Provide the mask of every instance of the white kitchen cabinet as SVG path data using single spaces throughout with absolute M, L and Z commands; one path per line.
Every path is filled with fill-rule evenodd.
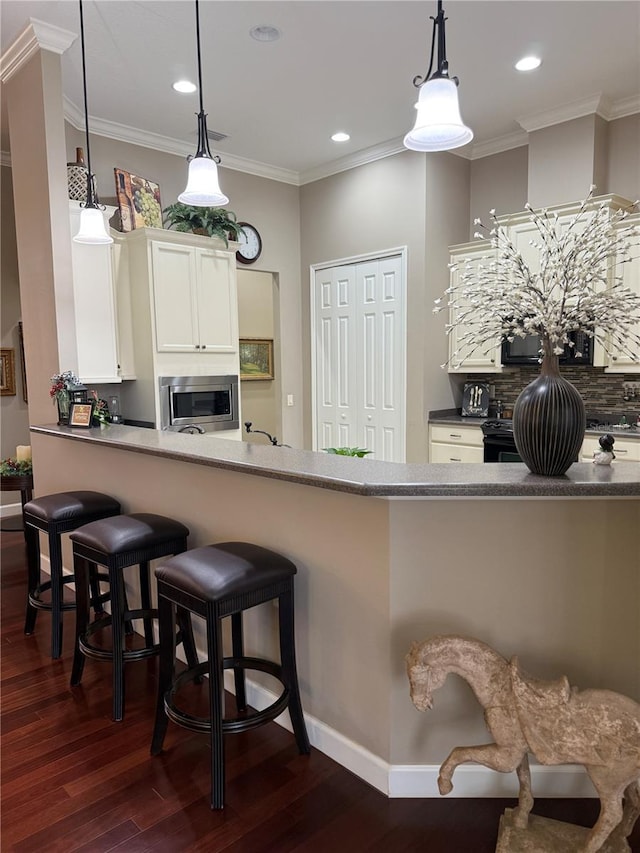
M 429 462 L 434 463 L 482 463 L 484 459 L 483 433 L 480 426 L 472 425 L 471 426 L 454 424 L 430 424 L 429 431 Z
M 640 438 L 627 438 L 616 433 L 614 436 L 615 440 L 613 451 L 616 457 L 612 464 L 627 461 L 640 462 Z M 600 436 L 592 436 L 590 435 L 585 437 L 580 454 L 581 461 L 592 462 L 595 454 L 601 450 L 599 443 Z
M 238 348 L 237 306 L 235 278 L 235 261 L 232 253 L 155 240 L 151 240 L 151 254 L 156 342 L 157 352 L 188 352 L 206 355 L 210 353 L 235 352 Z
M 460 296 L 455 299 L 459 308 L 449 307 L 449 322 L 454 325 L 449 334 L 448 371 L 452 373 L 496 373 L 502 371 L 500 346 L 491 342 L 479 345 L 463 344 L 460 339 L 469 327 L 458 321 L 458 314 L 466 307 L 464 301 Z M 495 251 L 488 241 L 475 241 L 477 242 L 452 247 L 450 262 L 458 267 L 451 270 L 451 284 L 457 286 L 467 265 L 476 270 L 481 264 L 488 265 L 495 257 Z
M 72 241 L 73 313 L 73 331 L 70 327 L 64 330 L 65 335 L 75 333 L 77 356 L 77 365 L 74 370 L 85 385 L 121 382 L 118 355 L 118 341 L 117 318 L 114 285 L 112 244 L 96 245 L 81 244 Z M 82 208 L 79 203 L 71 201 L 69 209 L 71 237 L 78 233 Z M 108 208 L 104 212 L 105 224 L 109 230 L 108 219 L 116 209 Z
M 640 254 L 637 245 L 632 248 L 630 253 L 631 259 L 625 263 L 617 263 L 614 274 L 622 276 L 624 285 L 640 297 Z M 612 348 L 610 352 L 606 353 L 605 370 L 610 373 L 640 373 L 640 355 L 634 359 L 627 353 L 618 351 Z M 625 219 L 624 225 L 631 225 L 640 226 L 640 213 Z M 636 323 L 634 329 L 635 333 L 640 336 L 640 323 Z

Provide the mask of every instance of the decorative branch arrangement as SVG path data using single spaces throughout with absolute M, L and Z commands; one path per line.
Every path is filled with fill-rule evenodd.
M 567 223 L 559 221 L 559 216 L 544 209 L 538 212 L 526 205 L 538 234 L 529 244 L 538 250 L 539 270 L 532 269 L 515 247 L 505 227 L 499 223 L 494 210 L 490 211 L 492 226 L 487 229 L 478 218 L 473 223 L 484 230 L 473 235 L 479 239 L 490 238 L 495 257 L 482 264 L 466 258 L 458 281 L 446 289 L 447 299 L 436 299 L 434 313 L 453 308 L 452 322 L 446 324 L 446 334 L 459 327 L 458 347 L 449 360 L 457 368 L 462 360 L 462 353 L 488 344 L 486 353 L 506 340 L 532 335 L 540 337 L 541 350 L 559 355 L 571 344 L 569 332 L 581 331 L 598 341 L 608 353 L 617 351 L 638 359 L 640 352 L 640 337 L 633 327 L 640 322 L 640 297 L 624 286 L 621 265 L 632 261 L 631 248 L 640 245 L 640 228 L 624 223 L 630 212 L 625 209 L 612 211 L 604 203 L 594 208 L 592 186 L 580 209 Z M 459 270 L 458 264 L 450 264 L 451 270 Z

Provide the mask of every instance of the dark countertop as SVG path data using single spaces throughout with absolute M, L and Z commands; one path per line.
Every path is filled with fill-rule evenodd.
M 531 474 L 522 463 L 507 463 L 498 465 L 439 463 L 393 463 L 242 442 L 211 435 L 192 435 L 117 425 L 82 430 L 58 425 L 30 426 L 33 434 L 110 447 L 123 451 L 146 454 L 206 466 L 365 496 L 409 498 L 521 497 L 526 498 L 606 497 L 633 498 L 640 497 L 640 463 L 630 462 L 612 466 L 598 466 L 591 463 L 575 463 L 563 477 L 551 478 Z
M 442 411 L 430 412 L 428 418 L 430 424 L 446 424 L 472 426 L 481 427 L 486 420 L 495 420 L 491 418 L 463 416 L 454 410 L 446 410 Z M 607 432 L 612 434 L 617 437 L 622 438 L 640 439 L 640 429 L 633 425 L 625 429 L 613 426 L 597 429 L 588 428 L 585 434 L 590 435 L 599 436 Z M 593 420 L 597 418 L 588 415 L 588 420 Z

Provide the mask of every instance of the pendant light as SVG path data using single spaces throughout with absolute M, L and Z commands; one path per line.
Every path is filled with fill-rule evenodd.
M 230 201 L 222 192 L 219 185 L 217 165 L 220 161 L 220 157 L 211 155 L 207 132 L 206 116 L 203 105 L 201 59 L 199 9 L 199 0 L 195 0 L 199 99 L 200 110 L 198 114 L 198 135 L 197 150 L 195 156 L 190 160 L 187 185 L 183 193 L 178 196 L 178 201 L 187 205 L 209 207 L 218 207 L 226 204 Z
M 404 146 L 412 150 L 430 152 L 455 149 L 473 140 L 473 133 L 463 122 L 460 114 L 457 89 L 458 77 L 449 78 L 445 38 L 445 19 L 442 7 L 442 0 L 438 0 L 438 14 L 430 19 L 434 21 L 431 47 L 431 53 L 429 69 L 424 77 L 416 76 L 412 84 L 419 89 L 415 127 L 404 137 Z M 437 70 L 431 75 L 437 36 Z
M 89 118 L 87 96 L 85 45 L 84 33 L 83 0 L 79 0 L 82 61 L 86 142 L 85 144 L 87 156 L 87 182 L 86 201 L 81 213 L 79 231 L 73 238 L 74 242 L 88 244 L 106 244 L 114 242 L 112 237 L 107 233 L 103 215 L 104 206 L 100 206 L 95 186 L 95 179 L 91 171 L 91 161 L 89 131 Z

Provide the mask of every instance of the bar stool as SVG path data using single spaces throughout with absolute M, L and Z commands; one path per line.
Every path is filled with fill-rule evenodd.
M 85 658 L 111 661 L 113 665 L 113 719 L 120 722 L 124 715 L 124 664 L 129 661 L 141 660 L 158 654 L 159 645 L 154 643 L 153 622 L 159 612 L 151 607 L 149 564 L 152 560 L 186 551 L 189 529 L 178 521 L 159 515 L 144 513 L 135 513 L 96 521 L 77 530 L 71 536 L 73 544 L 74 572 L 76 579 L 76 640 L 70 685 L 75 686 L 81 682 Z M 91 563 L 106 567 L 110 586 L 111 615 L 99 616 L 94 622 L 89 622 L 89 567 Z M 141 607 L 130 610 L 126 602 L 123 569 L 139 565 Z M 174 642 L 182 641 L 190 667 L 198 665 L 191 624 L 190 615 L 181 610 L 178 616 L 181 631 Z M 144 628 L 144 647 L 130 649 L 125 648 L 126 623 L 134 619 L 142 619 Z M 91 640 L 94 634 L 111 625 L 112 639 L 111 649 L 94 644 Z
M 34 632 L 38 610 L 47 610 L 51 612 L 51 657 L 57 659 L 61 656 L 63 629 L 63 611 L 74 609 L 75 603 L 63 601 L 64 585 L 75 581 L 74 574 L 63 575 L 61 535 L 92 521 L 118 515 L 121 510 L 120 503 L 109 495 L 92 491 L 70 491 L 38 497 L 27 502 L 23 509 L 23 517 L 27 550 L 28 578 L 28 591 L 24 634 L 29 635 Z M 48 535 L 50 564 L 50 580 L 41 583 L 41 559 L 39 530 Z M 94 567 L 91 572 L 92 592 L 92 605 L 100 612 L 103 598 L 99 591 L 99 579 Z M 49 590 L 51 595 L 50 602 L 42 600 L 41 595 Z
M 224 808 L 225 774 L 223 732 L 236 733 L 257 727 L 274 719 L 288 707 L 298 749 L 301 754 L 308 754 L 310 750 L 300 699 L 295 660 L 293 579 L 297 569 L 289 559 L 258 545 L 242 542 L 226 542 L 187 551 L 158 566 L 155 571 L 157 581 L 160 641 L 160 664 L 158 697 L 151 751 L 154 756 L 161 752 L 169 718 L 189 730 L 210 733 L 211 791 L 211 809 Z M 274 599 L 279 600 L 280 665 L 262 658 L 244 656 L 243 643 L 242 612 L 256 605 Z M 257 670 L 274 675 L 285 689 L 275 702 L 262 711 L 228 719 L 223 718 L 223 669 L 234 669 L 237 711 L 247 711 L 244 676 L 245 669 Z M 208 660 L 175 677 L 175 607 L 182 607 L 206 620 Z M 204 675 L 209 675 L 209 718 L 202 718 L 186 713 L 175 706 L 174 696 L 183 685 Z M 232 657 L 224 657 L 222 643 L 222 618 L 230 615 L 232 622 Z

